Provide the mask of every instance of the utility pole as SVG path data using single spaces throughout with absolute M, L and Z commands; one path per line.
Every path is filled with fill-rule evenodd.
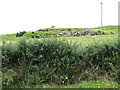
M 101 29 L 102 31 L 102 27 L 103 19 L 103 15 L 102 17 L 103 12 L 102 7 L 103 3 L 101 1 Z

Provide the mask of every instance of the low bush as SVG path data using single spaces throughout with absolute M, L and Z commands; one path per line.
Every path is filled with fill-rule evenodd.
M 12 86 L 21 87 L 20 85 L 30 85 L 32 86 L 43 83 L 54 83 L 59 85 L 64 84 L 72 84 L 78 82 L 82 80 L 93 80 L 99 79 L 99 76 L 108 76 L 105 78 L 109 79 L 110 76 L 114 79 L 112 80 L 117 80 L 118 72 L 118 60 L 120 51 L 118 45 L 118 41 L 100 42 L 93 43 L 85 47 L 81 46 L 80 44 L 76 44 L 71 42 L 69 42 L 63 39 L 46 39 L 36 40 L 30 39 L 32 40 L 25 40 L 23 39 L 17 43 L 3 43 L 2 48 L 2 62 L 3 70 L 2 68 L 3 74 L 3 87 L 8 87 Z
M 22 31 L 24 32 L 20 32 L 16 34 L 16 37 L 20 37 L 24 35 L 25 33 L 26 35 L 26 31 Z

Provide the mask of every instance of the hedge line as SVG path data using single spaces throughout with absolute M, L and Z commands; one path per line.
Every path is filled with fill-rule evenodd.
M 23 39 L 16 43 L 4 43 L 2 46 L 2 56 L 3 76 L 3 86 L 6 87 L 13 86 L 22 87 L 19 85 L 35 85 L 43 83 L 67 84 L 72 84 L 78 82 L 82 80 L 94 80 L 101 79 L 98 77 L 103 76 L 108 76 L 106 75 L 110 76 L 105 78 L 110 79 L 109 77 L 113 78 L 113 80 L 118 80 L 118 71 L 119 73 L 118 66 L 118 61 L 120 52 L 119 47 L 117 40 L 116 41 L 100 42 L 95 42 L 89 45 L 84 47 L 79 44 L 71 43 L 63 39 L 55 39 L 31 40 L 25 40 Z

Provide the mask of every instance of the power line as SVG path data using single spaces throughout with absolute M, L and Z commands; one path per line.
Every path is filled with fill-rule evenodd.
M 102 9 L 103 9 L 102 5 L 103 7 L 103 3 L 101 2 L 101 30 L 102 30 L 103 18 L 103 10 Z

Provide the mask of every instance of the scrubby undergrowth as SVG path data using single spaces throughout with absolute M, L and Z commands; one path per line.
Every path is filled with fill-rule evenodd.
M 118 42 L 117 40 L 106 41 L 102 42 L 95 42 L 88 45 L 84 47 L 83 46 L 79 44 L 71 43 L 63 39 L 55 39 L 29 40 L 25 40 L 23 39 L 16 43 L 3 43 L 2 47 L 2 62 L 3 70 L 2 68 L 3 76 L 3 86 L 4 88 L 9 87 L 14 87 L 29 86 L 34 87 L 32 86 L 43 84 L 45 83 L 50 84 L 55 84 L 60 85 L 64 84 L 65 85 L 78 83 L 80 81 L 86 81 L 103 79 L 103 78 L 107 80 L 117 81 L 118 83 L 118 72 L 119 74 L 118 65 L 118 61 L 120 52 Z

